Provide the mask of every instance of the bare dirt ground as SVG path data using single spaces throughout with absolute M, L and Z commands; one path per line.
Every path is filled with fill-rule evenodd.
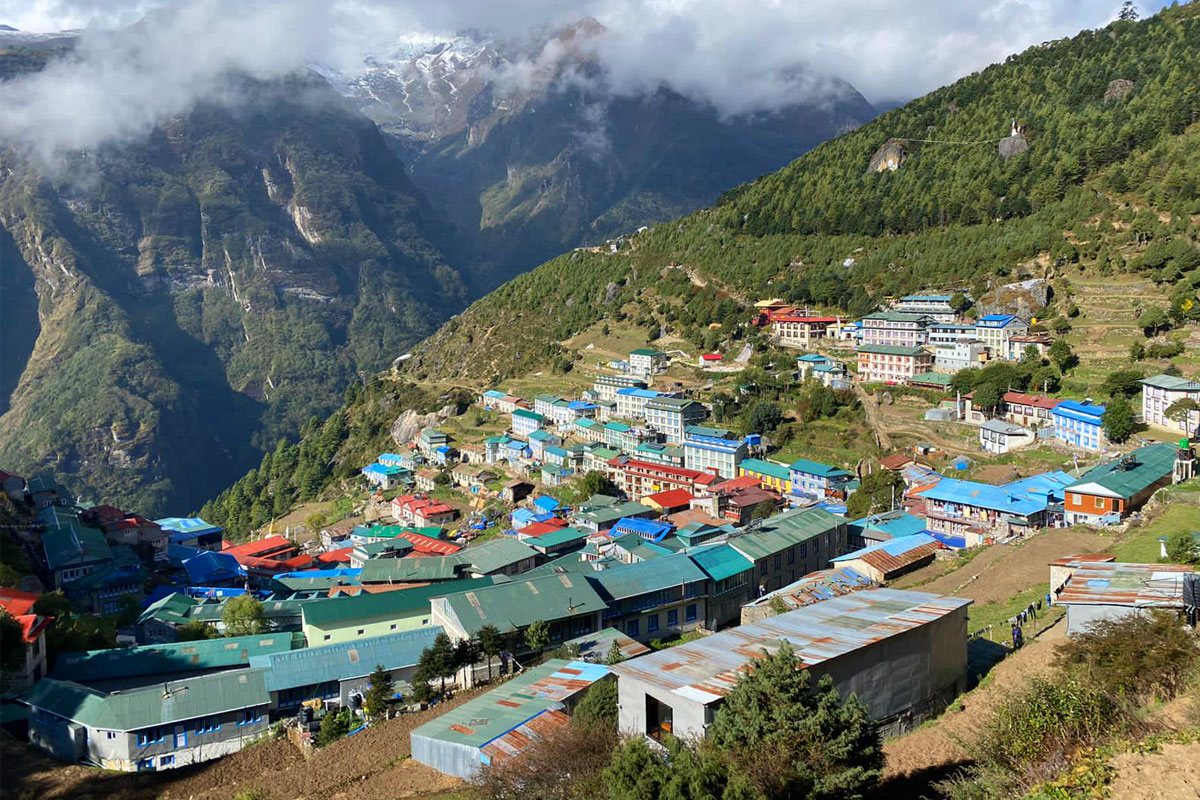
M 954 562 L 938 562 L 903 577 L 894 583 L 895 588 L 919 588 L 923 591 L 968 597 L 979 603 L 1002 602 L 1038 583 L 1049 584 L 1049 562 L 1067 555 L 1100 552 L 1111 546 L 1114 539 L 1085 530 L 1054 529 L 1042 532 L 1017 545 L 996 545 L 988 548 L 960 569 L 952 571 Z
M 1162 798 L 1200 798 L 1200 743 L 1194 742 L 1189 744 L 1172 744 L 1164 745 L 1161 752 L 1144 754 L 1130 753 L 1117 756 L 1112 763 L 1119 773 L 1109 787 L 1109 800 L 1158 800 Z
M 238 792 L 255 787 L 274 800 L 399 800 L 419 796 L 428 798 L 463 786 L 462 782 L 410 760 L 410 731 L 471 698 L 477 693 L 461 692 L 457 697 L 430 710 L 394 719 L 318 750 L 308 762 L 287 739 L 269 741 L 199 767 L 152 774 L 115 773 L 83 766 L 65 766 L 0 733 L 0 761 L 3 771 L 0 795 L 5 800 L 182 800 L 231 800 Z

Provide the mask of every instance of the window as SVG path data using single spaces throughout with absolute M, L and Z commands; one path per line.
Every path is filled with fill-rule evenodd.
M 759 572 L 760 576 L 765 576 L 767 572 L 767 563 L 765 559 L 760 564 Z
M 1099 509 L 1104 507 L 1104 503 L 1103 502 L 1103 498 L 1099 497 L 1093 497 L 1095 507 Z
M 627 621 L 627 634 L 631 637 L 636 637 L 640 635 L 639 620 L 635 619 Z
M 162 728 L 150 728 L 137 732 L 137 739 L 138 746 L 147 746 L 151 744 L 162 742 L 164 739 L 164 734 Z
M 237 725 L 242 726 L 252 724 L 258 722 L 261 718 L 261 711 L 257 708 L 248 708 L 242 710 L 239 715 Z
M 649 634 L 659 630 L 659 616 L 657 613 L 647 617 L 647 630 Z
M 697 618 L 697 604 L 689 604 L 685 609 L 685 620 L 688 622 L 694 622 Z
M 800 547 L 800 558 L 807 558 L 807 543 L 802 543 Z
M 117 738 L 117 731 L 106 731 L 106 738 L 109 740 L 113 740 Z
M 199 719 L 196 724 L 196 733 L 212 733 L 221 729 L 220 717 L 215 715 L 214 716 L 204 717 Z
M 667 613 L 667 627 L 674 627 L 678 626 L 678 609 L 670 609 Z
M 795 557 L 796 555 L 795 551 L 795 547 L 788 549 L 788 558 L 787 563 L 790 565 L 795 563 Z
M 779 570 L 782 564 L 782 554 L 775 554 L 774 559 L 774 569 Z
M 175 755 L 164 755 L 159 758 L 159 766 L 162 767 L 170 766 L 174 765 L 175 759 Z
M 361 636 L 364 634 L 365 630 L 361 628 L 357 630 L 357 635 Z
M 397 629 L 397 625 L 396 623 L 392 623 L 390 626 L 390 630 L 395 630 Z

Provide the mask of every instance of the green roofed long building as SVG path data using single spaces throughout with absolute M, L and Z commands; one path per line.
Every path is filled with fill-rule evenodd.
M 1171 483 L 1178 450 L 1177 444 L 1159 443 L 1139 448 L 1124 456 L 1091 469 L 1064 490 L 1064 508 L 1066 521 L 1070 524 L 1081 523 L 1095 525 L 1116 524 L 1140 507 L 1158 489 Z
M 760 526 L 730 536 L 727 541 L 730 547 L 755 564 L 754 577 L 760 595 L 789 584 L 805 574 L 827 567 L 831 559 L 848 551 L 847 520 L 831 513 L 818 506 L 793 509 L 766 520 Z
M 442 582 L 424 586 L 372 593 L 366 591 L 350 597 L 339 597 L 309 602 L 304 605 L 301 612 L 304 635 L 311 646 L 336 643 L 413 630 L 431 625 L 431 599 L 451 593 L 483 589 L 493 586 L 492 578 L 481 578 Z
M 159 683 L 137 689 L 108 693 L 71 682 L 44 678 L 23 701 L 30 709 L 30 744 L 62 761 L 86 763 L 117 771 L 143 771 L 169 769 L 221 757 L 237 751 L 263 734 L 268 724 L 270 699 L 263 670 L 239 669 Z

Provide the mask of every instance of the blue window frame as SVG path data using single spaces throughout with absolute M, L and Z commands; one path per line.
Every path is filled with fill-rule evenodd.
M 221 730 L 221 722 L 219 716 L 215 716 L 204 717 L 199 719 L 196 724 L 196 732 L 202 734 L 215 732 Z
M 634 619 L 627 622 L 627 636 L 636 637 L 640 634 L 640 629 L 639 620 Z
M 137 740 L 138 746 L 146 746 L 164 741 L 165 734 L 163 729 L 156 727 L 137 732 Z
M 242 726 L 258 722 L 261 718 L 261 711 L 257 708 L 248 708 L 241 711 L 236 726 Z
M 688 604 L 685 609 L 685 620 L 688 622 L 696 621 L 697 617 L 697 604 Z
M 170 766 L 174 765 L 175 759 L 175 755 L 164 755 L 159 758 L 159 766 L 161 767 Z
M 657 613 L 647 616 L 647 630 L 649 634 L 659 630 L 659 615 Z
M 678 626 L 678 609 L 670 609 L 667 613 L 667 627 L 674 627 Z

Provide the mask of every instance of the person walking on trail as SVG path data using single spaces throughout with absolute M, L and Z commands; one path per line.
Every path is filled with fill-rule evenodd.
M 1021 627 L 1018 625 L 1013 625 L 1012 632 L 1013 649 L 1017 650 L 1021 648 L 1023 644 L 1023 633 Z

